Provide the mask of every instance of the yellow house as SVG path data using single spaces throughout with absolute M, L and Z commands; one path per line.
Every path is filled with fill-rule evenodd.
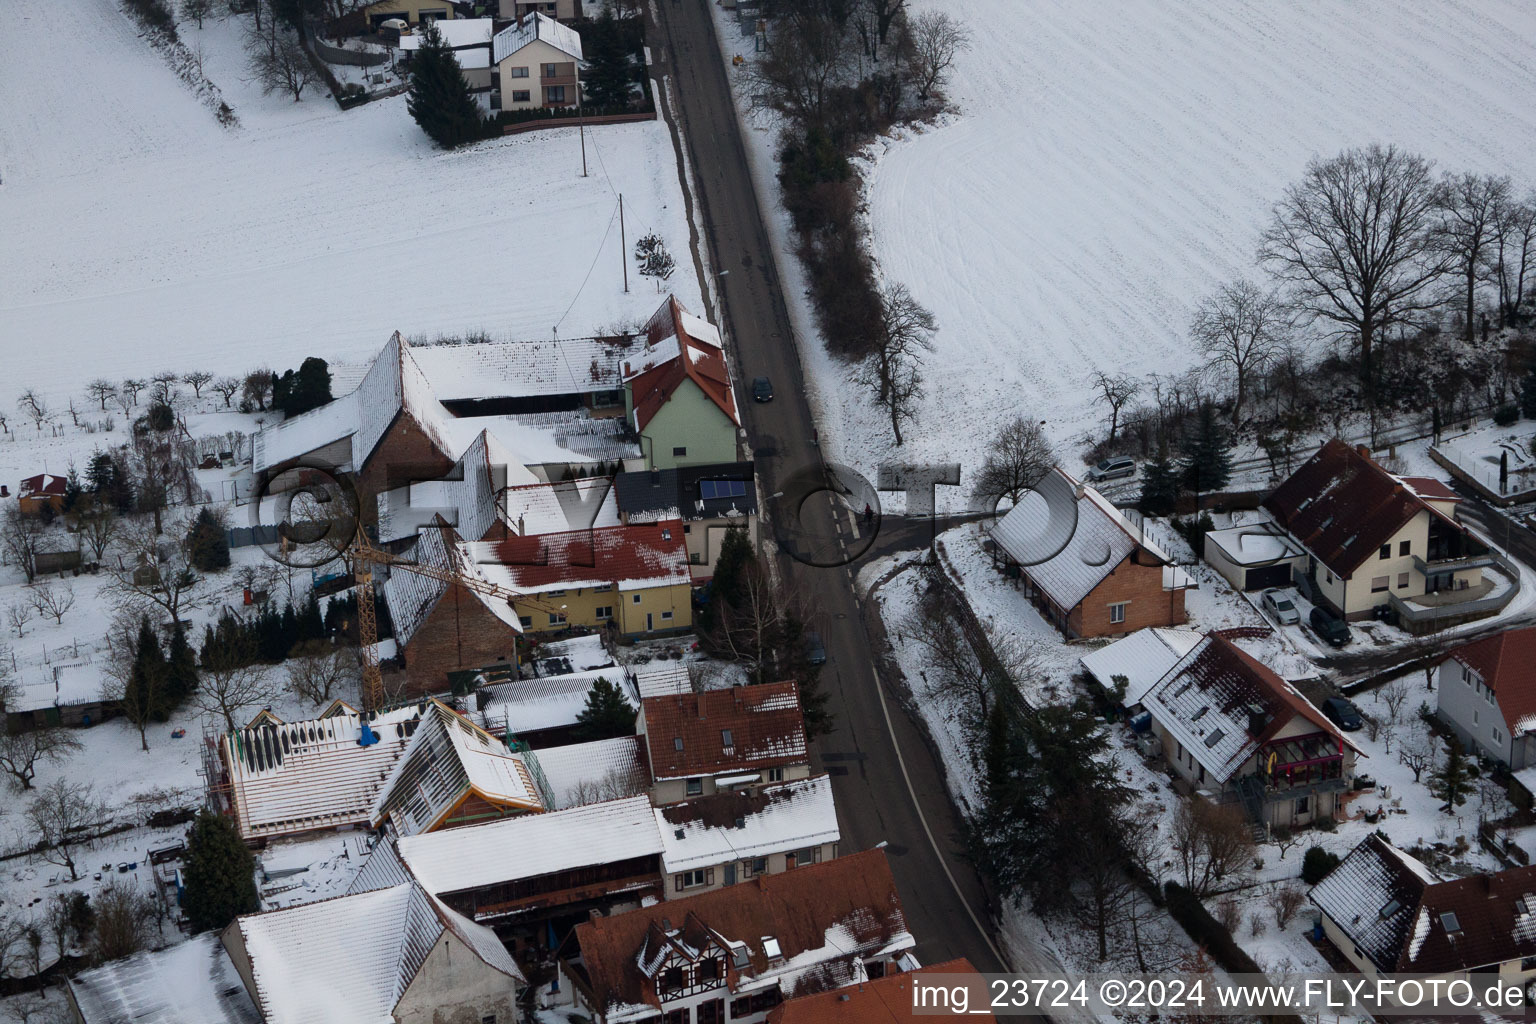
M 521 595 L 512 602 L 525 632 L 547 632 L 576 627 L 599 629 L 615 626 L 622 635 L 636 636 L 686 630 L 692 628 L 691 577 L 683 525 L 678 519 L 657 522 L 509 538 L 466 545 L 467 552 L 485 578 Z
M 363 9 L 369 27 L 376 28 L 383 22 L 392 19 L 402 19 L 413 25 L 419 24 L 424 20 L 452 20 L 455 16 L 453 5 L 449 0 L 379 0 Z
M 539 12 L 534 12 L 495 35 L 492 41 L 492 62 L 495 70 L 492 108 L 508 111 L 548 108 L 577 107 L 580 102 L 579 63 L 583 59 L 581 39 L 575 30 Z

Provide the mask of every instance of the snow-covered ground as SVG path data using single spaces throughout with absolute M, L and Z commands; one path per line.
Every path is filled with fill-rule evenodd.
M 1503 427 L 1486 422 L 1468 433 L 1443 438 L 1441 443 L 1433 448 L 1437 453 L 1494 493 L 1529 494 L 1536 486 L 1536 457 L 1530 445 L 1536 436 L 1536 421 L 1525 420 Z M 1501 459 L 1507 466 L 1507 487 L 1500 488 Z
M 628 295 L 623 291 L 617 195 L 623 193 L 628 238 L 657 231 L 679 259 L 670 286 L 690 309 L 701 308 L 674 151 L 664 121 L 603 127 L 586 132 L 590 176 L 582 178 L 580 140 L 568 129 L 534 132 L 446 153 L 435 149 L 408 115 L 403 95 L 342 112 L 322 87 L 310 87 L 299 104 L 282 95 L 263 96 L 244 68 L 238 18 L 227 16 L 179 29 L 239 118 L 240 127 L 226 131 L 161 61 L 113 0 L 18 0 L 7 7 L 12 29 L 0 41 L 0 88 L 9 109 L 0 133 L 0 352 L 6 357 L 4 405 L 30 385 L 61 399 L 93 376 L 147 375 L 159 369 L 243 372 L 262 362 L 285 369 L 310 354 L 356 360 L 374 354 L 394 331 L 432 337 L 474 330 L 527 339 L 589 335 L 613 324 L 642 322 L 660 302 L 653 285 L 632 275 Z

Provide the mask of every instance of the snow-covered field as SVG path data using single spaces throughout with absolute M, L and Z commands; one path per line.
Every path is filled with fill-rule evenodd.
M 311 354 L 354 360 L 373 354 L 395 330 L 432 337 L 477 329 L 515 338 L 588 335 L 617 322 L 641 322 L 659 303 L 653 286 L 632 276 L 629 294 L 622 287 L 618 194 L 623 193 L 628 239 L 655 230 L 666 239 L 679 267 L 670 284 L 686 306 L 700 308 L 675 157 L 664 121 L 597 128 L 586 133 L 590 175 L 583 179 L 579 139 L 569 129 L 535 132 L 447 153 L 433 149 L 397 97 L 341 112 L 322 87 L 310 87 L 297 105 L 284 95 L 263 96 L 247 75 L 240 49 L 241 20 L 230 16 L 180 30 L 237 115 L 241 126 L 227 131 L 171 72 L 112 0 L 16 0 L 6 6 L 11 29 L 0 40 L 0 89 L 9 111 L 0 126 L 0 347 L 10 390 L 33 386 L 61 398 L 94 376 L 146 375 L 160 369 L 242 372 L 264 362 L 284 369 Z

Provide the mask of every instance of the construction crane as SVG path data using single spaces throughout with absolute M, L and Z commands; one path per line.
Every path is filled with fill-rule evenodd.
M 376 547 L 359 526 L 351 547 L 358 612 L 359 640 L 362 651 L 364 710 L 376 710 L 383 705 L 382 673 L 379 666 L 377 620 L 374 598 L 372 565 L 383 565 L 460 586 L 480 594 L 505 600 L 509 606 L 523 596 L 517 592 L 471 575 L 460 573 L 454 567 L 441 568 L 392 554 Z

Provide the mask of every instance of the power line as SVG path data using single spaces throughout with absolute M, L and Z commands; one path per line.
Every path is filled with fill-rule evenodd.
M 559 326 L 570 313 L 587 283 L 600 257 L 618 214 L 618 209 L 616 204 L 607 226 L 605 233 L 587 273 L 569 305 L 552 329 L 557 335 Z

